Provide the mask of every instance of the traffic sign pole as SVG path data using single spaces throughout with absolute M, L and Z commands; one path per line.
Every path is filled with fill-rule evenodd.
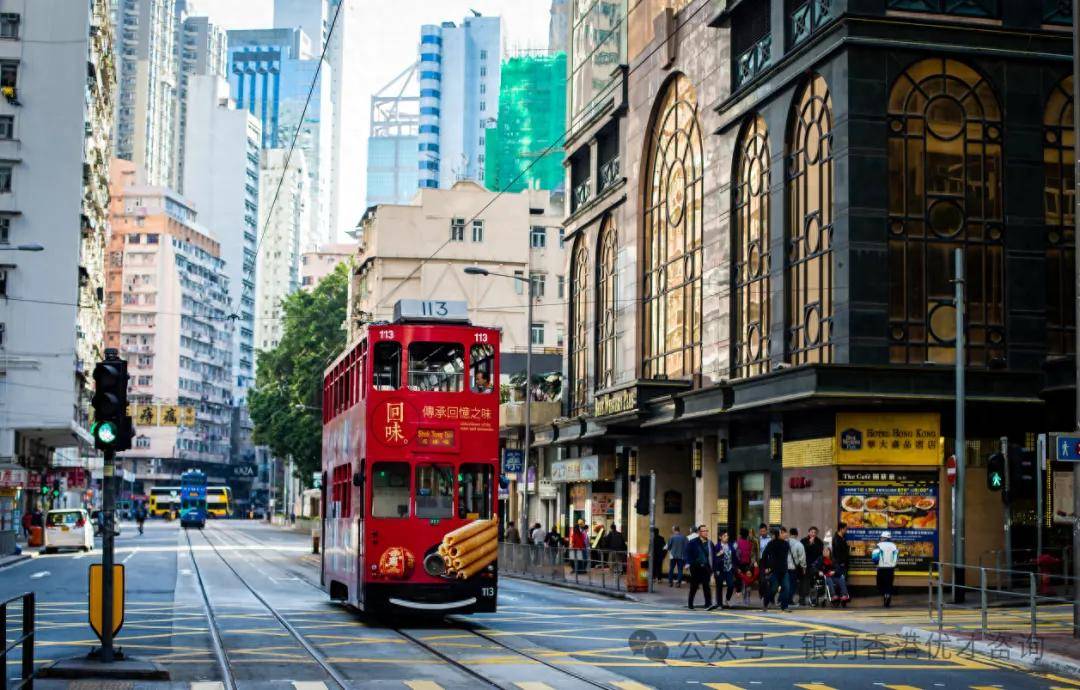
M 103 481 L 103 504 L 102 508 L 103 520 L 102 559 L 103 580 L 102 587 L 102 628 L 100 660 L 105 663 L 114 661 L 113 638 L 113 614 L 114 580 L 113 576 L 114 552 L 114 492 L 115 452 L 108 450 L 104 452 Z

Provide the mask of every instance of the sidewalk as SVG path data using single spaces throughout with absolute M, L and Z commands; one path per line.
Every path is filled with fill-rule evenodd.
M 789 613 L 782 613 L 774 606 L 764 613 L 757 591 L 752 591 L 747 606 L 740 592 L 731 599 L 732 609 L 715 611 L 722 614 L 765 616 L 823 626 L 827 629 L 848 630 L 867 636 L 885 635 L 903 640 L 904 644 L 928 648 L 936 653 L 959 656 L 976 654 L 1022 666 L 1032 670 L 1080 678 L 1080 644 L 1071 635 L 1072 612 L 1069 606 L 1039 607 L 1037 634 L 1033 639 L 1030 632 L 1030 614 L 1027 608 L 998 607 L 988 611 L 987 628 L 983 631 L 980 611 L 976 608 L 948 606 L 944 611 L 944 623 L 939 629 L 935 612 L 930 612 L 926 591 L 907 591 L 894 596 L 892 608 L 885 609 L 877 595 L 854 596 L 845 608 L 825 607 L 793 607 Z M 686 609 L 690 584 L 684 580 L 681 587 L 670 587 L 665 579 L 654 584 L 654 592 L 620 592 L 566 582 L 556 582 L 520 576 L 522 580 L 580 590 L 635 602 L 645 607 Z M 695 604 L 698 611 L 703 611 L 704 597 L 699 592 Z M 518 577 L 510 573 L 502 573 L 508 577 Z
M 3 556 L 0 556 L 0 570 L 2 570 L 16 564 L 36 557 L 39 554 L 37 550 L 31 551 L 21 544 L 20 546 L 23 550 L 21 554 L 11 554 Z

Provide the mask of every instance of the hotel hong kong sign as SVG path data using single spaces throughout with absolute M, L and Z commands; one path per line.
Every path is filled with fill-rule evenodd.
M 934 413 L 840 413 L 836 415 L 836 463 L 840 465 L 918 465 L 937 466 L 942 463 L 943 453 L 939 415 Z
M 594 406 L 594 416 L 600 417 L 635 411 L 638 406 L 638 389 L 636 385 L 623 389 L 601 394 L 596 396 Z

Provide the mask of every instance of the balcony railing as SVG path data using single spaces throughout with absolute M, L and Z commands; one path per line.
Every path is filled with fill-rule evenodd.
M 589 180 L 585 180 L 573 187 L 573 210 L 577 210 L 589 202 L 591 198 L 591 190 Z
M 819 28 L 832 18 L 832 0 L 808 0 L 804 4 L 793 11 L 790 18 L 791 24 L 790 34 L 792 47 L 797 46 L 808 38 Z
M 620 179 L 620 158 L 617 155 L 600 165 L 599 172 L 599 189 L 603 191 Z
M 771 60 L 772 42 L 771 34 L 767 34 L 760 39 L 746 51 L 738 57 L 736 64 L 736 88 L 741 87 L 762 72 L 769 64 Z

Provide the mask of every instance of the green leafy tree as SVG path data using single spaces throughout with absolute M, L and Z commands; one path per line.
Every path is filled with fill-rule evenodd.
M 342 326 L 347 310 L 348 265 L 342 263 L 310 292 L 298 291 L 282 300 L 283 332 L 279 346 L 260 354 L 257 361 L 256 385 L 249 393 L 249 408 L 254 427 L 254 443 L 267 446 L 274 455 L 280 458 L 292 457 L 298 475 L 306 485 L 310 485 L 312 473 L 321 470 L 322 384 L 324 368 L 346 345 L 346 336 Z

